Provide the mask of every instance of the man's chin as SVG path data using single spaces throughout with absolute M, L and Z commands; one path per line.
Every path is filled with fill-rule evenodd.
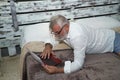
M 62 41 L 66 39 L 62 38 L 57 38 L 54 40 L 58 41 Z
M 55 39 L 55 40 L 61 42 L 59 41 L 64 41 L 60 39 Z

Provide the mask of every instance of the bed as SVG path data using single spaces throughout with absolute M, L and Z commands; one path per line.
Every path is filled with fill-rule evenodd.
M 23 33 L 21 45 L 22 51 L 21 49 L 20 64 L 20 68 L 21 80 L 50 80 L 48 79 L 55 80 L 119 80 L 120 78 L 120 67 L 120 57 L 113 53 L 97 54 L 92 54 L 86 55 L 86 58 L 85 63 L 82 70 L 79 71 L 74 73 L 68 74 L 54 74 L 52 75 L 48 74 L 42 70 L 39 64 L 40 63 L 35 62 L 28 53 L 27 49 L 25 48 L 28 48 L 33 51 L 37 53 L 38 54 L 40 54 L 44 48 L 44 44 L 47 42 L 52 41 L 54 45 L 54 47 L 53 49 L 56 54 L 56 56 L 60 57 L 63 61 L 68 59 L 68 55 L 70 58 L 70 60 L 73 60 L 73 53 L 71 48 L 63 42 L 64 43 L 59 43 L 54 40 L 54 38 L 49 35 L 49 27 L 48 29 L 49 23 L 38 23 L 40 24 L 36 24 L 28 26 L 23 29 Z M 92 24 L 91 27 L 97 28 L 94 26 L 98 25 L 97 27 L 98 29 L 105 28 L 113 29 L 119 32 L 120 30 L 120 22 L 113 19 L 114 18 L 106 17 L 99 17 L 97 18 L 92 18 L 79 20 L 77 20 L 81 22 L 81 24 L 87 24 L 85 23 L 90 21 L 87 20 L 94 21 L 92 22 L 97 21 L 100 23 L 95 22 L 98 24 Z M 106 23 L 103 23 L 104 21 L 106 18 Z M 87 23 L 89 26 L 91 23 L 91 22 L 89 23 Z M 62 56 L 62 57 L 60 56 L 61 54 Z M 40 35 L 43 34 L 45 35 Z M 70 53 L 72 54 L 67 54 Z M 108 24 L 107 22 L 108 20 Z M 103 27 L 100 27 L 101 26 Z

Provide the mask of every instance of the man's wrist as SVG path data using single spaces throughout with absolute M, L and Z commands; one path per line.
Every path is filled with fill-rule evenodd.
M 56 71 L 56 73 L 64 73 L 64 68 L 58 68 Z
M 51 43 L 46 43 L 45 46 L 45 48 L 51 48 L 52 50 L 53 47 Z

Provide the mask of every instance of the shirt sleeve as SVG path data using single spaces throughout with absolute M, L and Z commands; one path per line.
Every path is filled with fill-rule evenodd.
M 85 51 L 87 43 L 87 38 L 84 36 L 79 36 L 79 38 L 77 37 L 71 40 L 70 42 L 74 50 L 74 61 L 73 62 L 69 61 L 65 61 L 64 72 L 65 73 L 69 73 L 79 70 L 81 68 L 82 68 L 84 62 L 85 56 Z
M 50 43 L 54 46 L 53 47 L 58 44 L 59 44 L 59 42 L 55 40 L 55 37 L 51 35 L 48 35 L 50 36 L 43 41 L 46 43 Z

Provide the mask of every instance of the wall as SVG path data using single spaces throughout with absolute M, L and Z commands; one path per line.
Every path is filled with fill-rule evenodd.
M 7 47 L 8 49 L 9 55 L 12 55 L 16 53 L 16 48 L 15 46 L 20 44 L 20 37 L 22 33 L 22 28 L 26 26 L 27 25 L 38 23 L 49 22 L 49 20 L 52 15 L 61 14 L 65 16 L 69 19 L 73 18 L 76 19 L 87 18 L 91 17 L 104 16 L 111 16 L 119 20 L 120 20 L 120 13 L 117 11 L 120 11 L 120 0 L 47 0 L 33 1 L 15 2 L 16 10 L 17 14 L 17 18 L 19 27 L 19 31 L 15 32 L 13 26 L 14 28 L 13 22 L 12 24 L 12 19 L 10 6 L 10 2 L 9 2 L 6 0 L 2 0 L 0 3 L 0 50 Z

